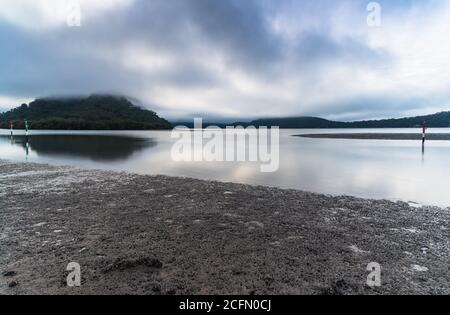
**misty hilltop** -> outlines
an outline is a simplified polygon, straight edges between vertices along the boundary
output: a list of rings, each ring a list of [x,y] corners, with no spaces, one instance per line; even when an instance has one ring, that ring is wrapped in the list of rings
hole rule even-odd
[[[93,95],[86,97],[56,98],[45,98],[37,99],[28,105],[24,104],[18,107],[0,115],[0,128],[9,128],[10,121],[14,122],[14,127],[19,129],[24,128],[24,119],[28,120],[31,129],[68,130],[162,130],[171,129],[172,125],[166,120],[158,116],[155,112],[144,109],[134,104],[127,98],[122,96],[108,95]]]

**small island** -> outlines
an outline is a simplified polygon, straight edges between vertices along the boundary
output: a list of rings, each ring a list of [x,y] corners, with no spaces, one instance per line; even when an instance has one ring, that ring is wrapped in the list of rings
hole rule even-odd
[[[0,129],[9,129],[11,121],[15,129],[24,129],[25,125],[24,120],[27,120],[31,129],[44,130],[168,130],[172,129],[172,125],[166,120],[158,116],[155,112],[144,109],[134,104],[127,98],[122,96],[108,95],[92,95],[87,97],[49,98],[36,99],[28,105],[24,104],[19,107],[5,113],[0,114]]]

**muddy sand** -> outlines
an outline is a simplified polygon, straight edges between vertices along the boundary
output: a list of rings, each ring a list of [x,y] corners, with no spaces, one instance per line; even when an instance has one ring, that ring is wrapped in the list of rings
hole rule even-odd
[[[159,176],[148,176],[0,161],[0,294],[295,294],[450,294],[450,210],[433,207],[412,207],[404,202],[376,201],[343,196],[329,196],[298,191]],[[76,261],[81,267],[82,285],[75,288],[66,287],[67,265]],[[366,285],[369,272],[365,270],[370,262],[378,262],[382,268],[381,287],[371,288]]]
[[[311,138],[320,139],[334,139],[371,140],[417,140],[421,141],[423,136],[421,133],[363,133],[335,133],[333,134],[312,134],[294,135],[297,137]],[[450,134],[430,133],[426,135],[426,141],[450,141]]]

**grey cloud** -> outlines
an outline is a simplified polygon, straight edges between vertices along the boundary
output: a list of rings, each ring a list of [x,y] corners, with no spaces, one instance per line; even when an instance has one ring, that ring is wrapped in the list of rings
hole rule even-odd
[[[322,62],[330,61],[334,62],[338,61],[345,62],[352,62],[353,66],[365,64],[370,65],[382,64],[386,65],[390,61],[391,57],[388,52],[381,50],[375,50],[370,48],[361,40],[353,38],[348,38],[338,41],[329,37],[325,34],[314,32],[310,32],[303,38],[297,42],[294,48],[294,53],[299,65],[316,65]]]
[[[430,100],[422,98],[410,97],[412,98],[403,98],[393,96],[389,97],[381,95],[368,95],[364,97],[359,97],[336,103],[323,104],[315,110],[310,110],[304,114],[309,116],[317,116],[344,121],[363,120],[377,119],[398,118],[408,116],[408,111],[417,110],[425,107],[430,104]]]
[[[277,82],[307,69],[305,75],[313,81],[325,74],[316,67],[329,62],[372,65],[389,63],[390,56],[385,51],[374,51],[365,44],[364,39],[353,38],[337,41],[329,36],[327,26],[319,29],[307,30],[296,41],[291,42],[273,33],[266,17],[287,1],[255,0],[184,0],[180,1],[154,0],[137,0],[134,5],[93,18],[88,15],[80,29],[63,27],[42,31],[38,30],[30,31],[0,20],[0,67],[2,71],[0,78],[0,95],[31,97],[60,94],[118,93],[138,97],[143,90],[150,93],[153,86],[165,86],[181,90],[193,88],[200,89],[214,88],[227,90],[229,85],[221,74],[208,67],[208,56],[201,56],[205,60],[197,61],[199,53],[219,51],[225,59],[226,66],[252,75],[265,82]],[[149,71],[124,67],[120,61],[122,50],[137,43],[174,60],[174,64],[169,68]],[[337,112],[365,111],[364,102],[349,100],[348,104],[338,104],[320,107],[315,113],[322,115]],[[239,104],[248,99],[248,107],[242,107],[242,115],[252,115],[258,105],[268,106],[264,100],[241,95]],[[322,0],[318,3],[313,1],[293,1],[293,5],[304,6],[303,17],[310,11],[320,17],[321,7],[326,4]],[[165,104],[143,99],[143,103],[155,109],[165,110]],[[288,110],[285,114],[299,114],[302,100],[300,98],[298,112],[292,112],[292,105],[287,106]],[[209,112],[214,115],[216,105],[211,103]],[[276,111],[283,112],[281,102]],[[382,106],[374,101],[371,107]],[[410,103],[406,101],[399,103],[405,106]]]
[[[277,46],[271,44],[271,36],[266,29],[257,5],[252,1],[217,1],[191,0],[174,3],[167,1],[155,0],[151,1],[138,1],[134,6],[93,19],[87,19],[82,28],[61,28],[47,32],[28,32],[5,23],[0,24],[0,39],[6,48],[0,52],[0,62],[5,75],[1,79],[0,93],[24,96],[37,95],[104,91],[136,90],[147,84],[169,84],[182,87],[198,85],[206,87],[221,83],[218,75],[191,61],[191,56],[195,54],[198,46],[208,46],[214,49],[224,50],[230,65],[247,66],[251,65],[256,70],[276,59]],[[176,68],[160,73],[146,74],[124,68],[114,60],[116,51],[136,42],[146,45],[163,53],[175,54],[178,58]]]

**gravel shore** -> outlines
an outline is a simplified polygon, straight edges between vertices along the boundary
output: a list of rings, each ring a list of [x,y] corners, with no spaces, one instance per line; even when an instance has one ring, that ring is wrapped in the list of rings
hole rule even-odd
[[[161,176],[149,176],[0,161],[0,294],[271,294],[450,294],[450,210],[433,207],[413,207],[403,202],[366,200],[345,196],[329,196],[298,191]],[[70,288],[66,286],[67,266],[72,261],[81,265],[82,287]],[[367,287],[368,265],[373,261],[382,266],[382,287],[373,288]]]

